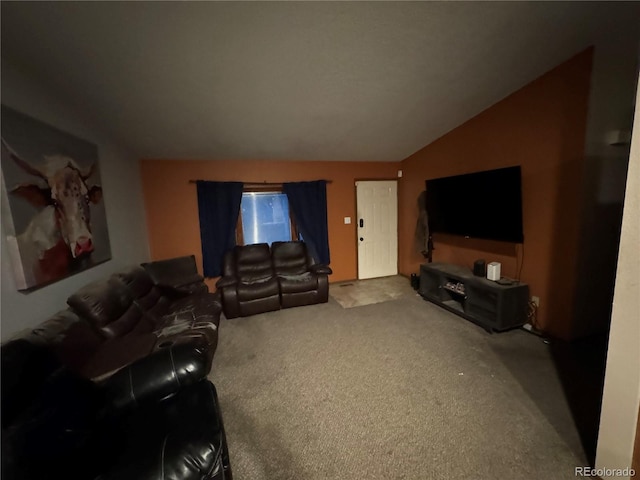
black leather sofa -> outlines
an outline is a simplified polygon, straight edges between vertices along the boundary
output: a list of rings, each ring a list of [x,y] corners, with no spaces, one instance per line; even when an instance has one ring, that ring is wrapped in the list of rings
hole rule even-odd
[[[217,345],[221,307],[218,295],[209,293],[203,282],[155,283],[146,269],[138,266],[116,273],[108,279],[85,286],[68,299],[69,309],[62,311],[24,335],[2,345],[2,478],[47,479],[51,478],[86,479],[231,479],[231,473],[225,436],[215,387],[206,380]]]
[[[221,294],[223,310],[226,318],[242,317],[284,308],[328,302],[328,275],[332,273],[330,267],[316,263],[308,253],[304,242],[292,241],[290,242],[273,242],[270,248],[267,243],[238,246],[226,253],[223,260],[223,276],[216,282],[216,287]]]
[[[211,364],[204,339],[169,347],[131,364],[101,382],[92,382],[66,369],[39,336],[29,334],[2,346],[2,478],[28,480],[66,479],[70,480],[99,479],[137,480],[144,479],[172,480],[205,479],[221,480],[232,478],[225,434],[215,388],[206,378]]]

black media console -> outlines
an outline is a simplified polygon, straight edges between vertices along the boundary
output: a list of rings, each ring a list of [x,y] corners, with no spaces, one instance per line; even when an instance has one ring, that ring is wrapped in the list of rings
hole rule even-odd
[[[501,331],[521,326],[527,322],[527,316],[529,296],[528,286],[517,281],[510,285],[502,285],[482,277],[474,276],[469,269],[453,265],[440,263],[422,264],[420,270],[420,282],[419,293],[424,299],[436,304],[473,322],[490,331]]]

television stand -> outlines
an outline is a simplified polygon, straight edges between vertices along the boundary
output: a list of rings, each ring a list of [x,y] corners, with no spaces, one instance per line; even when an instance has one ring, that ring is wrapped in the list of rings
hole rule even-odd
[[[420,270],[420,282],[419,293],[423,298],[479,325],[489,332],[506,330],[524,325],[527,321],[527,316],[529,297],[529,290],[528,285],[518,282],[508,285],[499,284],[482,277],[474,276],[469,269],[449,264],[440,263],[422,264]]]

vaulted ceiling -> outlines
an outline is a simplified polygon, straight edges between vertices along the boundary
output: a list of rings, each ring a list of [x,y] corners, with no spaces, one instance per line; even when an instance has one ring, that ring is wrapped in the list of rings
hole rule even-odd
[[[399,161],[426,145],[606,35],[615,35],[617,23],[639,18],[638,3],[580,2],[1,2],[2,58],[35,76],[97,120],[104,129],[142,158],[353,160]]]

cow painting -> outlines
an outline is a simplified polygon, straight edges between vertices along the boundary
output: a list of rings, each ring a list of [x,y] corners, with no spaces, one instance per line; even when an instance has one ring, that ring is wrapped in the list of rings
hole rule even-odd
[[[97,246],[101,241],[94,237],[91,210],[102,203],[102,189],[100,185],[91,182],[96,166],[95,160],[82,166],[71,156],[54,152],[50,154],[42,153],[40,162],[28,161],[13,149],[8,140],[4,138],[4,127],[3,123],[2,154],[4,176],[10,162],[15,173],[20,172],[21,181],[5,186],[9,203],[32,213],[30,218],[7,237],[9,250],[20,259],[16,274],[18,289],[27,289],[44,285],[96,264],[101,260],[92,258]]]

